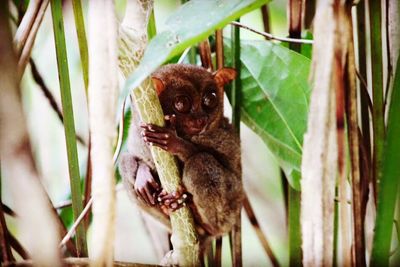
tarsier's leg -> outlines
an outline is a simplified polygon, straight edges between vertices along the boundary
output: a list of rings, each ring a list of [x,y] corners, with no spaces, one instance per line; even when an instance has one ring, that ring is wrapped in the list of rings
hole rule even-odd
[[[156,207],[151,207],[153,204],[149,195],[153,198],[153,192],[146,192],[149,188],[144,184],[137,183],[138,176],[143,178],[144,181],[150,180],[152,188],[157,188],[159,184],[155,184],[155,171],[154,163],[152,160],[150,152],[141,135],[140,120],[138,113],[135,107],[131,105],[132,113],[132,117],[129,132],[127,143],[127,152],[121,154],[119,161],[119,170],[126,190],[131,200],[147,212],[149,212],[154,216],[161,219],[164,223],[169,223],[166,216]]]
[[[221,164],[213,155],[204,152],[193,155],[186,163],[184,167],[182,181],[188,192],[192,193],[193,202],[196,209],[195,213],[202,225],[211,235],[216,236],[223,234],[229,231],[234,224],[240,211],[243,194],[240,178]]]

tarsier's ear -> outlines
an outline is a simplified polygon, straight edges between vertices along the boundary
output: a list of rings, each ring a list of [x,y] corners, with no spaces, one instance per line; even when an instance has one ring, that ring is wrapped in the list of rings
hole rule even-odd
[[[165,86],[161,79],[160,79],[156,77],[152,76],[151,79],[154,87],[157,93],[157,95],[160,95],[163,90],[164,92]]]
[[[231,68],[224,67],[214,72],[213,75],[215,82],[216,82],[218,87],[222,87],[225,85],[229,83],[236,78],[237,73],[235,69]]]

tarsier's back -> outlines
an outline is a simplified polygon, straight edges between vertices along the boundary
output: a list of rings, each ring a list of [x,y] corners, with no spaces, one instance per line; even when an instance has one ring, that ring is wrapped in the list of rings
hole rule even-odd
[[[132,123],[128,140],[128,152],[122,156],[119,169],[131,196],[137,199],[141,205],[147,205],[168,214],[183,205],[190,205],[200,231],[207,236],[218,236],[227,233],[235,223],[242,206],[243,192],[241,173],[240,142],[227,119],[223,117],[223,86],[235,78],[236,74],[234,70],[228,68],[224,68],[214,73],[209,72],[203,68],[191,65],[181,65],[173,64],[162,67],[152,74],[153,85],[157,91],[163,111],[166,116],[166,127],[160,127],[149,124],[140,124],[137,118]],[[177,157],[181,166],[182,180],[182,188],[176,192],[166,192],[162,189],[148,149],[149,145],[157,146],[171,153]]]

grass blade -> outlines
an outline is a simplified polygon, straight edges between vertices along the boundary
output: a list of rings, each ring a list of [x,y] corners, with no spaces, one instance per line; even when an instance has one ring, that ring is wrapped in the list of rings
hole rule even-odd
[[[400,161],[400,154],[397,152],[400,151],[400,127],[399,123],[400,119],[400,63],[399,59],[396,67],[396,71],[393,88],[391,103],[388,116],[387,137],[385,144],[384,151],[382,174],[378,190],[377,211],[375,231],[371,256],[370,266],[388,266],[389,264],[390,249],[395,206],[396,204],[396,198],[399,190],[400,172],[398,165]]]
[[[58,72],[64,118],[64,124],[67,152],[69,170],[73,212],[74,220],[78,217],[83,208],[82,197],[80,186],[80,178],[79,165],[75,135],[75,130],[72,101],[70,86],[69,73],[66,46],[63,21],[61,0],[51,0],[51,10],[53,22],[53,27],[57,60]],[[86,238],[83,224],[76,229],[76,245],[79,256],[87,256]]]
[[[84,84],[86,92],[86,96],[87,94],[89,77],[88,79],[88,47],[85,28],[84,19],[82,9],[82,5],[81,0],[73,0],[72,2],[76,29],[78,40],[80,54],[83,74]]]
[[[372,116],[373,126],[373,150],[374,154],[373,159],[373,180],[376,185],[379,184],[380,177],[382,170],[382,163],[385,132],[383,106],[384,105],[383,98],[383,73],[382,50],[381,23],[381,1],[373,0],[369,0],[370,16],[371,59],[372,61],[371,68],[372,66],[372,86],[373,108]]]
[[[300,214],[301,210],[301,194],[298,190],[297,192],[293,187],[289,187],[288,191],[288,225],[289,247],[289,262],[290,266],[302,266],[302,251],[301,247],[302,243],[301,230]],[[301,29],[302,7],[301,1],[291,0],[288,5],[289,23],[289,37],[294,38],[301,38]],[[301,44],[289,43],[289,48],[301,54]]]
[[[232,124],[236,132],[240,135],[240,124],[241,92],[242,90],[240,74],[241,67],[240,54],[240,28],[236,27],[232,27],[231,37],[232,57],[232,67],[237,70],[237,74],[236,78],[232,83],[231,92],[232,118]],[[241,215],[239,214],[237,221],[231,232],[232,246],[232,258],[233,266],[238,267],[242,267],[242,255],[241,232]]]

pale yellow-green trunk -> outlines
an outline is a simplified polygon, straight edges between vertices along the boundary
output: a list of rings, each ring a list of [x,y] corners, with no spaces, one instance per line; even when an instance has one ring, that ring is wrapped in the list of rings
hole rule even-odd
[[[115,185],[113,156],[114,144],[116,137],[115,122],[118,96],[117,31],[117,26],[113,1],[105,0],[89,1],[89,56],[89,119],[91,138],[92,189],[93,205],[92,209],[93,215],[90,256],[91,260],[91,266],[112,266],[113,262],[115,222]]]
[[[129,2],[127,7],[126,16],[120,28],[119,49],[119,65],[122,72],[126,77],[134,71],[140,62],[144,49],[147,44],[147,33],[146,31],[149,15],[152,8],[152,1],[142,1],[138,0]],[[191,211],[188,207],[184,207],[171,214],[170,218],[173,232],[171,240],[173,247],[172,260],[182,266],[194,266],[199,264],[199,248],[197,235]],[[133,88],[132,95],[136,106],[139,112],[140,117],[143,122],[156,124],[161,126],[164,125],[164,116],[156,93],[149,78],[148,78],[137,88]],[[169,192],[176,191],[180,183],[180,177],[175,158],[167,152],[156,147],[150,147],[151,151],[163,188]]]

